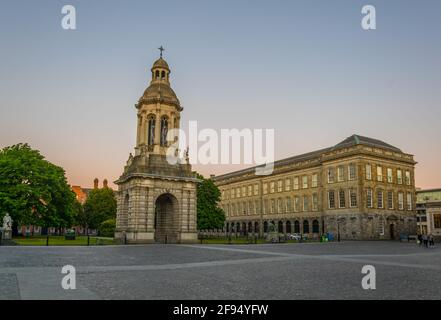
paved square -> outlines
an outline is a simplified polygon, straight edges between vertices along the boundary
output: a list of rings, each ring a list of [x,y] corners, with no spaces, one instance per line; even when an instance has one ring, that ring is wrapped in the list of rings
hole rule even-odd
[[[343,242],[339,243],[270,244],[256,245],[152,245],[73,247],[0,247],[0,299],[401,299],[441,299],[441,249],[437,247],[427,249],[412,243],[386,242]],[[61,286],[62,275],[61,267],[70,264],[76,268],[77,290],[64,290]],[[362,275],[361,270],[366,263],[376,267],[376,290],[363,290],[361,286]]]

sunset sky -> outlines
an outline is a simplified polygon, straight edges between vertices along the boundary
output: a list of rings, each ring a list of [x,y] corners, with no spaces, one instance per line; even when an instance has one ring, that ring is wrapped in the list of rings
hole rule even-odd
[[[186,130],[189,121],[197,120],[200,129],[207,128],[274,128],[276,160],[334,145],[354,133],[382,140],[416,156],[416,186],[424,188],[441,187],[441,46],[440,1],[367,1],[330,0],[268,1],[193,1],[51,1],[40,1],[1,1],[0,9],[0,148],[24,141],[40,151],[50,161],[65,168],[69,184],[92,187],[94,177],[115,181],[122,172],[129,153],[133,151],[136,135],[136,103],[150,81],[150,67],[159,55],[157,48],[161,45],[167,49],[163,54],[171,69],[171,84],[183,106],[181,125]],[[377,30],[366,31],[361,28],[361,7],[366,4],[375,5],[377,13]],[[77,11],[77,30],[69,31],[61,29],[61,7],[66,4],[74,5]],[[205,175],[225,173],[242,166],[195,165],[194,169]]]

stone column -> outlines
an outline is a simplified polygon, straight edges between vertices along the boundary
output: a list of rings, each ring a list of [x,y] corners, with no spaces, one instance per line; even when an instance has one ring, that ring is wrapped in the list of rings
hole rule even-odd
[[[133,204],[132,208],[133,212],[132,213],[134,224],[134,231],[138,233],[139,232],[146,232],[146,203],[145,190],[142,186],[138,186],[132,189],[132,195]]]
[[[196,218],[197,220],[196,205],[196,194],[195,190],[192,190],[189,195],[189,232],[196,232],[197,228],[197,223]]]
[[[154,223],[155,215],[155,207],[153,189],[149,189],[149,191],[147,195],[146,196],[146,210],[147,214],[146,221],[146,231],[149,232],[154,233],[155,231]]]
[[[138,114],[137,121],[137,135],[136,146],[138,147],[140,144],[140,139],[141,123],[142,125],[140,114]]]
[[[124,194],[120,187],[119,189],[119,192],[117,196],[117,207],[116,226],[116,233],[123,231],[125,228],[123,219],[124,213],[123,203],[124,201]]]
[[[160,146],[160,134],[161,120],[161,116],[159,112],[157,112],[156,117],[155,134],[154,144],[158,146]],[[159,105],[158,108],[160,108],[160,104],[157,105]],[[159,152],[159,149],[158,150]]]
[[[142,144],[146,144],[147,142],[147,137],[146,139],[147,133],[147,118],[145,114],[141,114],[140,123],[141,124],[140,127],[139,143]]]
[[[181,232],[188,232],[189,230],[189,197],[190,191],[185,189],[182,192],[181,201],[180,199],[181,207]]]

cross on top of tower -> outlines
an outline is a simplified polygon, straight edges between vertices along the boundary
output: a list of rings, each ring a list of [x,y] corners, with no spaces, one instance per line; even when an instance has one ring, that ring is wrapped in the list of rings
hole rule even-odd
[[[165,50],[162,45],[158,48],[160,51],[160,57],[161,59],[163,55],[163,51],[165,51]]]

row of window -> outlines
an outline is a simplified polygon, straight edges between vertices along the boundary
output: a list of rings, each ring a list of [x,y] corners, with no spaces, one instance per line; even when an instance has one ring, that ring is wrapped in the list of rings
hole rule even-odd
[[[227,232],[259,232],[259,222],[251,222],[245,223],[235,222],[237,223],[231,222],[233,223],[227,223],[226,226]],[[285,226],[285,230],[287,234],[292,232],[297,233],[301,233],[301,221],[295,220],[293,224],[293,229],[290,221],[286,221]],[[312,222],[312,233],[320,233],[320,225],[318,220],[314,219]],[[308,220],[303,220],[302,225],[303,226],[302,231],[305,235],[310,232],[310,224]],[[266,220],[263,224],[263,232],[266,233],[269,231],[269,224]],[[278,232],[283,233],[283,222],[279,221],[277,224],[277,228]],[[273,220],[271,223],[276,226],[275,222]]]
[[[306,175],[299,177],[280,179],[276,181],[264,182],[262,186],[262,194],[271,194],[277,192],[284,192],[293,190],[306,189],[310,186],[314,188],[318,186],[318,175],[319,174],[315,173],[310,176]],[[250,196],[255,196],[259,195],[259,184],[255,183],[257,184],[245,186],[233,188],[222,192],[222,199],[232,199]]]
[[[347,166],[346,170],[344,165],[340,165],[336,168],[332,167],[328,168],[327,173],[327,179],[328,183],[341,182],[345,181],[345,177],[347,173],[347,179],[348,181],[352,181],[356,180],[356,165],[351,163]]]
[[[347,194],[345,190],[342,189],[337,191],[331,190],[328,191],[328,209],[345,208],[346,206],[346,197],[348,194],[349,200],[349,207],[357,207],[357,194],[356,190],[350,189]],[[380,189],[376,191],[376,208],[381,209],[387,209],[391,210],[395,209],[395,195],[394,191],[384,191]],[[369,188],[370,189],[366,189],[366,204],[367,208],[374,208],[374,199],[373,190]],[[405,192],[397,192],[397,210],[404,210],[405,208],[404,198]],[[406,195],[406,210],[412,210],[412,193],[408,192]]]
[[[392,183],[403,184],[403,170],[399,169],[386,168],[386,180],[388,183]],[[378,165],[376,167],[376,180],[380,182],[382,182],[385,180],[383,174],[383,167]],[[372,171],[372,165],[370,164],[366,164],[366,169],[365,167],[366,175],[366,180],[373,180]],[[406,170],[404,173],[404,183],[407,185],[411,185],[411,172]],[[394,173],[395,170],[395,174]]]
[[[297,212],[304,211],[318,211],[318,196],[316,192],[310,196],[309,195],[272,199],[264,199],[263,204],[262,213],[264,214]],[[249,201],[247,202],[240,202],[224,205],[223,208],[227,216],[237,216],[244,215],[261,214],[260,201]]]
[[[341,182],[345,181],[345,177],[347,176],[347,180],[350,181],[356,180],[356,164],[349,164],[346,170],[345,166],[341,165],[336,168],[332,167],[327,169],[327,179],[328,183]],[[396,169],[394,174],[394,168],[386,168],[386,177],[383,176],[383,167],[379,165],[376,165],[376,180],[380,182],[386,181],[389,183],[393,183],[396,181],[397,184],[403,184],[403,171],[400,169]],[[372,165],[367,163],[365,169],[366,176],[366,180],[373,180]],[[404,183],[407,185],[411,185],[411,175],[410,171],[404,171]]]
[[[349,200],[348,202],[350,208],[354,208],[358,206],[357,194],[357,190],[353,189],[346,190],[342,189],[341,189],[337,191],[331,190],[328,191],[328,205],[329,209],[342,208],[346,208],[347,206],[347,199]]]
[[[262,194],[270,194],[278,192],[285,192],[293,190],[306,189],[310,187],[314,188],[318,187],[319,181],[318,172],[311,175],[304,175],[291,178],[291,177],[263,183],[262,186]],[[331,183],[347,181],[353,181],[357,179],[357,168],[355,164],[349,164],[347,167],[342,165],[335,167],[331,167],[327,169],[327,182]],[[259,184],[257,183],[245,186],[237,187],[227,190],[222,191],[222,199],[233,199],[259,195]],[[410,171],[404,171],[404,182],[403,179],[403,171],[400,169],[396,169],[395,175],[393,168],[386,168],[386,181],[389,183],[393,183],[402,184],[411,185],[411,175]],[[376,166],[377,176],[376,180],[380,182],[384,181],[382,166]],[[366,164],[366,180],[373,180],[371,164]]]

